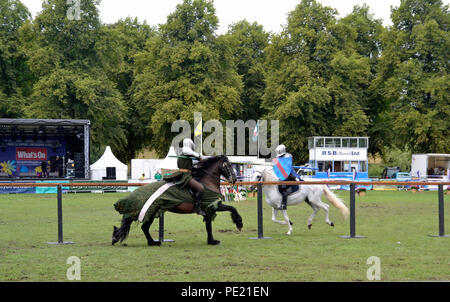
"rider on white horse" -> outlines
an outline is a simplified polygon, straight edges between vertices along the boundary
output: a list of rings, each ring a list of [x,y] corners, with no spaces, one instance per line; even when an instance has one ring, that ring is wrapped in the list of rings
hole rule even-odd
[[[282,200],[281,205],[278,210],[286,210],[287,208],[287,202],[288,196],[291,192],[292,186],[286,185],[279,185],[279,190],[282,195]],[[275,149],[277,158],[284,157],[288,157],[292,158],[292,155],[286,151],[286,147],[283,143]],[[286,181],[293,181],[300,180],[301,182],[301,177],[292,169]]]

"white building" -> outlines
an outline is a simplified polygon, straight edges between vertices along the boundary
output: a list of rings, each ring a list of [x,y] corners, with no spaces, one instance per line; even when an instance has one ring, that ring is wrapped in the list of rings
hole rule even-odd
[[[155,180],[154,176],[157,172],[161,173],[161,169],[177,169],[177,158],[171,156],[176,156],[174,147],[170,147],[169,151],[164,159],[131,159],[131,179],[138,180],[144,173],[145,179],[150,179]]]
[[[428,178],[447,178],[449,174],[450,164],[450,154],[442,154],[429,153],[425,154],[412,154],[411,171],[411,177]]]
[[[270,166],[271,162],[267,163],[264,158],[259,158],[256,156],[228,156],[237,177],[238,177],[238,181],[249,181],[253,174],[257,171],[263,168]]]
[[[310,166],[316,169],[316,174],[329,171],[332,173],[348,173],[355,170],[362,177],[367,178],[368,170],[368,151],[369,137],[341,137],[313,136],[315,137],[308,137],[309,159]]]
[[[145,173],[145,179],[154,180],[154,175],[159,171],[160,173],[162,169],[172,170],[170,169],[178,169],[177,162],[177,158],[172,156],[176,156],[175,150],[172,146],[164,159],[131,159],[131,180],[138,180]],[[257,169],[264,167],[265,159],[260,159],[255,156],[228,156],[229,159],[240,181],[245,181],[249,179]]]

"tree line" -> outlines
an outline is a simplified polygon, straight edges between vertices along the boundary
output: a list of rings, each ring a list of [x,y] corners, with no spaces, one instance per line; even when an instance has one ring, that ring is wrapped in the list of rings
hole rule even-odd
[[[80,0],[80,18],[75,20],[66,16],[71,4],[64,0],[43,0],[42,11],[33,19],[21,0],[0,0],[0,118],[91,119],[91,156],[93,161],[101,155],[106,145],[110,145],[121,161],[129,161],[145,148],[152,148],[161,155],[165,155],[175,134],[171,132],[172,122],[182,119],[193,122],[194,112],[202,112],[204,120],[246,120],[280,120],[280,140],[300,163],[308,160],[307,138],[311,136],[370,136],[370,154],[382,154],[390,147],[417,153],[450,153],[449,50],[450,46],[448,5],[444,5],[441,0],[402,0],[399,6],[391,9],[391,26],[383,26],[382,20],[375,19],[367,5],[357,6],[347,16],[340,18],[336,9],[322,5],[314,0],[301,0],[289,14],[281,33],[267,32],[262,25],[244,20],[231,25],[225,34],[217,34],[219,21],[212,0],[184,0],[167,18],[167,22],[155,28],[135,18],[122,19],[110,25],[101,21],[98,10],[99,0]]]

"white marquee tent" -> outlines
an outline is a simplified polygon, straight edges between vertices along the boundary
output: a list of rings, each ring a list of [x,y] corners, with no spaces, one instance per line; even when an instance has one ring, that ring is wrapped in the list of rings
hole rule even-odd
[[[171,146],[168,153],[164,159],[160,162],[158,166],[158,170],[163,169],[178,169],[177,160],[177,158],[175,157],[169,157],[171,156],[175,156],[177,155],[173,146]]]
[[[114,155],[111,150],[110,146],[107,146],[103,155],[94,164],[90,165],[90,170],[91,180],[103,180],[103,177],[107,177],[107,168],[115,168],[116,174],[116,180],[128,180],[128,166],[119,161]]]
[[[177,162],[177,158],[169,156],[176,156],[175,148],[171,146],[165,158],[163,159],[131,159],[131,179],[139,179],[143,173],[146,179],[154,179],[154,176],[158,171],[161,172],[161,169],[178,169]]]

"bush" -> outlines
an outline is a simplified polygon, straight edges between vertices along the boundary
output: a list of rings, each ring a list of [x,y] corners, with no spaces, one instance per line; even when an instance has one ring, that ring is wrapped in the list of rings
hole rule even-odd
[[[401,149],[393,146],[391,147],[384,147],[383,150],[382,157],[383,161],[387,167],[391,167],[398,166],[400,167],[401,171],[407,171],[410,169],[412,154],[411,150],[407,148]]]
[[[360,187],[356,189],[356,193],[365,192],[366,192],[366,188],[364,187]]]
[[[384,166],[380,164],[369,164],[368,167],[368,173],[369,177],[376,178],[380,178],[384,169]]]

